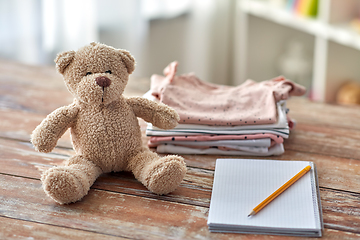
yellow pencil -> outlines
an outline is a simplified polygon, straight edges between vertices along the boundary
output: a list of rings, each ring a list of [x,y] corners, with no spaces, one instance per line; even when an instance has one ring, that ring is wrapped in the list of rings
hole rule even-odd
[[[269,203],[273,200],[283,192],[294,183],[309,171],[310,171],[311,167],[312,166],[306,166],[306,167],[289,180],[283,185],[268,197],[264,200],[258,205],[254,208],[248,216],[249,217],[256,214],[257,213]]]

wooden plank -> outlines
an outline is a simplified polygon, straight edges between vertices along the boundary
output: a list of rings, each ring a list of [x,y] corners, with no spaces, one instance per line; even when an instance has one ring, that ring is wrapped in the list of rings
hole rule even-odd
[[[180,187],[173,193],[166,196],[157,196],[148,191],[128,173],[105,174],[99,178],[84,201],[72,205],[60,206],[56,204],[43,193],[39,179],[40,172],[54,165],[58,165],[72,153],[68,133],[58,144],[66,149],[57,147],[52,154],[35,153],[29,142],[16,142],[9,139],[29,140],[29,135],[38,123],[50,112],[59,106],[66,105],[72,101],[72,96],[67,92],[60,75],[52,68],[32,67],[0,61],[0,97],[0,136],[7,139],[0,139],[0,159],[2,167],[0,173],[25,177],[0,175],[0,198],[6,201],[0,201],[0,214],[6,214],[0,220],[13,221],[28,221],[60,226],[73,231],[103,229],[101,233],[124,237],[139,238],[171,238],[258,239],[257,235],[239,235],[209,234],[206,226],[207,210],[209,205],[215,160],[218,156],[207,156],[185,155],[189,171]],[[359,239],[359,193],[359,144],[359,108],[334,106],[310,103],[297,97],[288,102],[291,116],[297,119],[298,125],[285,144],[286,153],[269,159],[290,160],[294,159],[314,161],[318,167],[325,224],[327,228],[324,233],[326,239]],[[145,85],[129,80],[130,95],[140,95],[149,87],[139,87]],[[119,199],[126,204],[126,208],[119,204]],[[262,236],[261,239],[270,239],[272,236]],[[75,229],[70,228],[75,220]],[[164,217],[160,213],[171,213]],[[14,233],[21,227],[14,227]],[[143,137],[144,144],[148,139]],[[95,225],[100,221],[100,226]]]
[[[152,193],[146,189],[143,185],[136,180],[131,173],[117,173],[115,177],[113,174],[105,174],[100,177],[99,178],[92,187],[92,189],[105,190],[144,197],[149,198],[180,203],[204,207],[209,207],[211,194],[211,189],[206,189],[199,187],[193,180],[194,177],[192,173],[190,168],[184,180],[178,188],[173,192],[169,194],[160,196]],[[188,181],[191,181],[191,184],[187,184]]]
[[[6,109],[7,108],[1,109],[0,107],[0,137],[5,138],[14,139],[24,141],[30,141],[30,136],[32,132],[36,127],[46,116],[45,114],[41,114],[30,112],[25,112],[20,110]],[[68,130],[64,135],[58,142],[58,146],[72,148],[70,141],[70,135]]]
[[[215,163],[215,159],[222,156],[207,156],[185,155],[188,171],[182,184],[175,192],[166,196],[157,196],[148,191],[128,173],[104,174],[97,181],[84,201],[66,206],[60,206],[52,202],[42,191],[39,179],[41,171],[54,165],[58,165],[72,153],[68,133],[59,142],[59,146],[66,148],[56,148],[52,154],[35,153],[29,142],[16,142],[9,139],[29,140],[30,133],[45,116],[56,108],[72,102],[72,96],[68,93],[60,76],[53,68],[34,67],[0,61],[0,138],[0,149],[1,173],[15,176],[0,175],[0,198],[6,201],[0,201],[0,215],[6,213],[0,220],[6,219],[8,226],[0,222],[0,228],[14,226],[11,232],[17,232],[21,225],[11,224],[12,221],[38,222],[57,226],[74,231],[91,231],[102,228],[101,234],[135,238],[168,238],[259,239],[257,235],[233,235],[209,234],[206,225],[207,211],[209,204]],[[318,167],[325,224],[325,238],[356,239],[360,238],[359,203],[360,171],[359,166],[360,114],[359,107],[344,107],[314,103],[300,98],[294,98],[287,102],[291,115],[299,124],[285,143],[286,154],[268,158],[284,160],[307,160],[314,161]],[[148,89],[148,82],[145,78],[142,82],[130,80],[128,95],[140,95]],[[119,199],[127,204],[125,210],[119,203]],[[170,215],[165,217],[160,214],[170,210]],[[262,236],[261,239],[270,239],[272,236]],[[75,218],[75,229],[70,228]],[[145,125],[141,121],[143,133]],[[97,221],[102,225],[96,228]],[[193,219],[191,224],[186,220]],[[142,141],[148,141],[145,136]],[[175,215],[175,220],[169,219]],[[110,211],[115,208],[115,213]]]
[[[28,112],[34,112],[47,114],[57,108],[72,101],[72,96],[66,90],[64,83],[59,74],[57,74],[54,68],[25,66],[20,64],[11,64],[2,62],[0,65],[0,83],[2,87],[0,89],[0,96],[2,96],[1,103],[1,108],[22,110]]]
[[[311,153],[316,153],[324,155],[335,156],[355,159],[360,160],[360,130],[350,129],[329,128],[329,127],[304,124],[298,124],[297,128],[290,134],[290,138],[286,140],[284,146],[286,150],[290,149],[292,150]]]
[[[39,180],[27,179],[10,176],[0,175],[0,215],[5,217],[47,224],[56,226],[95,232],[98,233],[129,238],[154,239],[166,239],[170,238],[189,239],[199,238],[208,239],[272,239],[272,236],[209,233],[206,225],[208,208],[165,201],[93,189],[89,193],[81,202],[68,205],[58,205],[47,198],[41,189]],[[359,213],[348,215],[349,209],[356,209],[360,207],[358,199],[360,194],[351,196],[347,193],[327,191],[323,203],[325,211],[324,218],[326,222],[325,226],[330,228],[335,227],[337,231],[332,231],[328,228],[324,231],[326,239],[355,239],[360,237],[358,225],[360,221]],[[342,201],[339,207],[335,202]],[[300,239],[287,237],[284,239]],[[344,222],[338,219],[347,219]],[[330,203],[325,199],[331,199]]]
[[[0,151],[1,173],[13,175],[22,176],[30,178],[40,179],[41,172],[55,165],[61,165],[63,161],[67,159],[69,155],[63,155],[63,153],[71,153],[67,150],[57,149],[53,153],[49,154],[39,153],[35,151],[30,143],[26,142],[22,142],[12,141],[5,139],[0,139]]]
[[[299,123],[303,123],[310,124],[318,126],[324,126],[334,128],[346,128],[352,130],[360,130],[360,106],[355,105],[353,106],[326,104],[321,103],[313,102],[305,98],[295,97],[297,98],[292,98],[287,101],[287,106],[290,110],[289,115],[293,118]]]
[[[195,238],[197,236],[202,236],[211,239],[231,239],[237,236],[233,234],[210,234],[206,225],[207,215],[207,208],[151,199],[99,190],[91,190],[84,200],[74,204],[61,206],[56,204],[46,197],[41,188],[39,180],[25,179],[9,176],[0,175],[0,214],[3,216],[54,225],[92,231],[99,233],[129,238],[154,239],[176,238],[185,239]]]
[[[213,176],[213,171],[189,167],[189,169],[184,181],[178,189],[169,195],[163,196],[158,196],[149,192],[142,184],[136,181],[131,173],[118,173],[106,174],[100,177],[94,185],[91,191],[102,190],[144,197],[153,199],[176,202],[191,205],[205,207],[209,206]],[[39,179],[40,175],[40,171],[48,168],[55,164],[61,163],[66,156],[57,154],[39,154],[32,151],[30,144],[13,141],[5,141],[0,139],[2,168],[1,171],[3,173],[24,176]],[[338,190],[333,190],[321,189],[321,195],[324,211],[324,216],[328,214],[325,220],[329,222],[329,227],[342,230],[347,229],[357,232],[355,224],[359,224],[353,219],[348,220],[345,227],[341,221],[337,223],[334,219],[338,219],[339,214],[345,219],[344,215],[348,212],[347,208],[356,208],[360,205],[354,196],[359,197],[359,194],[345,192]],[[317,160],[320,186],[334,187],[334,183],[338,183],[339,189],[344,188],[350,184],[355,191],[360,187],[357,185],[360,181],[358,172],[353,172],[354,166],[350,159],[340,159],[336,158],[330,159],[326,158],[321,161]],[[340,205],[339,201],[346,202]],[[348,160],[348,165],[343,162]],[[9,164],[13,164],[12,166],[8,168]],[[358,165],[356,170],[359,171]],[[343,206],[340,209],[339,205]]]
[[[149,197],[157,199],[169,200],[201,206],[208,206],[210,199],[212,185],[213,171],[194,168],[189,168],[184,181],[178,189],[169,195],[163,196],[159,196],[151,193],[139,182],[134,177],[131,173],[114,173],[102,175],[95,183],[93,188],[115,191],[141,196]],[[30,143],[13,141],[0,139],[0,162],[2,166],[0,173],[36,179],[40,179],[41,173],[55,165],[62,165],[63,161],[67,159],[68,155],[63,154],[70,154],[73,152],[62,149],[56,149],[54,153],[47,154],[34,152]]]
[[[360,192],[360,162],[356,160],[350,159],[327,156],[290,151],[287,152],[287,153],[281,156],[275,156],[266,159],[291,160],[305,160],[312,161],[316,164],[319,178],[319,186],[327,188],[333,188],[346,191],[356,192]],[[208,156],[206,165],[201,166],[208,169],[195,168],[198,164],[197,159],[202,159],[202,156],[184,155],[188,168],[188,173],[185,177],[184,182],[194,184],[195,186],[205,190],[209,188],[212,188],[213,172],[208,170],[214,170],[214,167],[216,159],[215,157],[211,158]],[[259,156],[257,159],[261,159]]]
[[[73,150],[62,149],[56,148],[53,152],[48,154],[35,152],[31,144],[24,142],[11,141],[6,139],[0,139],[0,155],[1,167],[0,172],[13,175],[22,176],[39,179],[41,171],[49,168],[55,165],[61,165],[63,161],[73,154]],[[317,166],[319,178],[319,183],[321,187],[337,189],[354,192],[359,192],[360,186],[360,161],[352,159],[343,158],[298,152],[289,150],[280,156],[269,157],[269,159],[290,160],[304,160],[313,161]],[[216,157],[206,156],[184,155],[188,168],[188,172],[183,183],[189,188],[207,191],[212,188],[213,171],[215,165]],[[133,176],[118,174],[114,174],[110,176],[121,182],[114,183],[113,187],[118,187],[125,182],[129,180]],[[200,162],[205,158],[207,162]],[[110,179],[104,179],[104,183]],[[101,182],[100,178],[97,184]],[[109,189],[110,185],[105,187]]]
[[[5,239],[9,240],[14,239],[35,239],[39,240],[44,239],[51,239],[57,240],[65,239],[74,240],[78,240],[105,239],[114,240],[125,239],[123,238],[109,235],[101,234],[91,231],[86,231],[75,229],[68,227],[60,227],[48,224],[38,223],[30,221],[19,220],[6,217],[0,217],[0,239]]]
[[[111,240],[120,239],[129,239],[116,236],[107,235],[99,233],[81,230],[73,229],[72,228],[55,226],[47,224],[8,218],[6,217],[0,217],[0,239],[14,240],[17,239],[30,239],[45,240],[49,239],[60,240],[64,239],[75,240],[80,239],[78,240],[107,239]],[[343,240],[358,239],[360,236],[357,234],[329,229],[325,229],[323,239],[345,239]],[[259,235],[240,235],[240,234],[236,236],[236,239],[259,239]],[[278,239],[305,239],[303,238],[298,238],[278,237]],[[266,237],[264,236],[260,239],[274,239],[274,236]],[[197,238],[201,238],[198,235]]]
[[[323,213],[324,222],[324,226],[328,228],[360,233],[360,224],[359,220],[360,216],[360,208],[358,207],[360,203],[360,195],[357,193],[346,192],[330,189],[321,189],[321,198]]]
[[[344,232],[332,229],[325,229],[325,231],[323,233],[323,237],[320,239],[345,239],[343,240],[350,239],[359,239],[360,237],[360,235],[358,234],[346,232]]]
[[[61,83],[61,76],[56,72],[54,64],[53,66],[37,66],[25,64],[14,62],[8,60],[0,59],[0,79],[7,79],[21,83],[30,83],[36,86],[43,87],[52,88],[65,87]]]

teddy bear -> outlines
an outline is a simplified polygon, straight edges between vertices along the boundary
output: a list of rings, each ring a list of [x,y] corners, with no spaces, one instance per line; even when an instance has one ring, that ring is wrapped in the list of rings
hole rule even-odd
[[[126,171],[131,171],[137,180],[153,193],[161,195],[169,193],[175,190],[183,179],[186,172],[186,165],[182,156],[172,155],[162,157],[151,151],[142,142],[141,132],[137,117],[141,118],[162,129],[170,129],[175,127],[179,120],[179,116],[174,109],[162,104],[140,97],[125,98],[122,94],[127,83],[129,76],[135,69],[135,61],[132,55],[126,50],[118,49],[99,43],[92,43],[75,51],[68,51],[58,54],[55,60],[57,70],[63,77],[66,87],[74,97],[74,101],[70,105],[61,107],[51,113],[36,127],[31,136],[31,141],[37,151],[47,153],[52,151],[56,145],[59,138],[70,128],[71,140],[75,151],[75,155],[66,160],[64,166],[55,166],[43,172],[41,178],[44,190],[54,201],[63,205],[81,200],[87,193],[97,178],[103,173]]]
[[[346,81],[339,89],[336,95],[336,102],[339,104],[349,105],[360,104],[360,83],[359,83],[355,81]]]

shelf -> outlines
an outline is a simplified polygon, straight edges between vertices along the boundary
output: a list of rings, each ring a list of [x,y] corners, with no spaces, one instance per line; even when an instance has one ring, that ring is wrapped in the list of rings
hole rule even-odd
[[[360,35],[348,26],[342,25],[338,25],[340,26],[329,26],[327,30],[327,39],[342,45],[354,48],[358,50],[360,50]]]
[[[268,2],[254,0],[240,1],[239,7],[241,8],[240,10],[248,14],[271,21],[278,24],[292,28],[297,30],[335,42],[342,45],[354,48],[360,51],[360,35],[349,27],[347,24],[340,25],[330,25],[319,20],[305,17],[297,15],[287,10],[273,5]]]
[[[236,57],[234,75],[241,82],[248,78],[255,79],[268,79],[278,74],[285,74],[277,68],[274,64],[284,52],[287,42],[294,40],[299,41],[304,47],[304,54],[308,53],[308,60],[312,65],[311,73],[304,73],[300,79],[296,72],[288,73],[289,78],[301,83],[309,89],[309,96],[312,100],[331,103],[336,102],[336,94],[343,83],[350,80],[360,82],[360,69],[357,64],[360,60],[360,33],[351,27],[351,21],[359,16],[360,0],[349,0],[345,1],[333,0],[319,0],[318,11],[318,16],[314,18],[302,16],[283,7],[272,4],[270,0],[237,0],[237,37],[240,44],[236,49]]]

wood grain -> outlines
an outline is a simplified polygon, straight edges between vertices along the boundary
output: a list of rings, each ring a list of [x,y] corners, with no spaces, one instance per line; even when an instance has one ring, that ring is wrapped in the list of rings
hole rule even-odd
[[[188,171],[184,180],[179,188],[171,194],[164,196],[159,196],[151,193],[129,173],[114,173],[102,175],[95,183],[91,191],[104,191],[141,197],[145,198],[208,208],[210,201],[213,176],[213,170],[201,169],[188,166]],[[342,186],[354,179],[359,178],[357,172],[351,172],[349,168],[344,168],[345,164],[338,163],[339,159],[332,161],[326,161],[316,164],[320,165],[319,170],[321,192],[321,196],[324,212],[324,218],[328,228],[351,232],[360,233],[360,228],[358,225],[360,221],[360,210],[356,211],[352,210],[351,219],[347,214],[352,209],[360,209],[359,193],[329,189],[333,182],[343,182]],[[0,139],[1,158],[3,167],[0,172],[9,175],[30,178],[33,180],[39,180],[41,171],[49,168],[55,165],[60,165],[68,156],[64,154],[67,150],[60,149],[58,153],[43,154],[32,151],[30,144],[25,142],[11,141]],[[328,169],[338,169],[330,174],[321,174]],[[331,175],[333,179],[321,179],[322,175],[326,176]],[[339,169],[333,164],[337,163],[345,169]],[[349,219],[346,221],[337,221],[339,217]],[[357,190],[359,185],[355,186],[353,190]],[[348,170],[347,174],[343,174],[345,170]],[[358,185],[360,181],[353,181]],[[44,198],[48,198],[43,193]],[[344,160],[351,161],[349,159]]]
[[[360,227],[359,219],[360,215],[360,208],[357,206],[360,202],[360,197],[358,193],[353,193],[330,189],[321,189],[321,197],[323,213],[325,227],[332,229],[335,229],[357,233],[359,233]]]
[[[212,239],[228,239],[232,235],[224,234],[210,234],[207,229],[206,223],[207,217],[207,208],[135,196],[93,189],[89,193],[83,200],[74,204],[61,206],[56,204],[47,197],[45,195],[41,188],[41,184],[39,180],[27,179],[17,177],[0,175],[0,214],[4,216],[19,219],[72,228],[98,232],[105,234],[138,239],[162,239],[170,237],[182,238],[187,239],[194,238],[198,235]]]
[[[27,220],[21,220],[5,217],[0,217],[0,239],[5,239],[9,240],[14,239],[33,239],[44,240],[51,239],[55,240],[70,239],[87,240],[104,239],[115,240],[128,239],[117,236],[113,236],[99,233],[92,231],[87,231],[76,229],[69,227],[62,227],[56,226],[49,224],[39,223]]]
[[[59,205],[51,201],[42,190],[40,181],[36,180],[4,175],[0,175],[0,215],[8,218],[40,223],[48,225],[63,227],[67,229],[87,231],[126,238],[147,239],[162,239],[166,238],[193,239],[199,236],[208,239],[272,239],[272,236],[267,236],[209,233],[206,224],[208,208],[142,197],[107,191],[92,189],[82,201],[69,205]],[[345,239],[355,239],[360,236],[354,222],[358,222],[358,215],[354,214],[345,227],[336,222],[327,224],[324,233],[327,239],[336,239],[339,235]],[[358,201],[354,196],[352,201],[342,193],[333,194],[328,191],[334,201],[341,199],[348,199],[348,204],[355,204],[354,208],[358,208]],[[349,208],[336,209],[338,207],[325,206],[328,212],[335,212],[338,218],[345,217]],[[328,232],[334,227],[338,235]],[[284,239],[300,239],[287,237]],[[347,233],[342,234],[344,228]]]
[[[28,142],[21,142],[14,140],[0,139],[0,156],[2,164],[1,173],[40,179],[40,172],[56,165],[61,165],[64,160],[74,153],[71,149],[57,148],[51,153],[38,153],[34,151],[32,145]],[[268,159],[291,160],[299,160],[306,159],[314,162],[317,166],[319,178],[320,187],[340,189],[346,191],[359,192],[360,186],[360,161],[348,158],[343,158],[298,152],[290,151],[286,151],[284,155],[271,157]],[[188,168],[188,173],[183,182],[194,188],[211,189],[212,185],[213,173],[216,157],[206,156],[207,164],[199,167],[198,159],[202,159],[202,156],[184,155]],[[120,176],[120,174],[114,174],[114,176]]]
[[[360,130],[352,129],[330,127],[312,125],[307,123],[299,123],[296,129],[291,133],[290,138],[286,140],[284,145],[285,149],[289,149],[304,152],[316,153],[324,155],[335,156],[350,158],[360,160]]]
[[[74,204],[66,205],[58,205],[46,196],[42,188],[40,178],[41,172],[53,166],[62,164],[73,152],[68,132],[61,138],[51,154],[36,153],[29,141],[31,133],[47,114],[59,107],[72,102],[72,97],[68,92],[61,78],[53,66],[45,67],[29,66],[0,60],[0,239],[22,239],[27,238],[44,239],[204,239],[303,239],[297,238],[235,234],[218,234],[210,233],[206,225],[216,159],[226,156],[192,155],[184,155],[188,171],[179,188],[169,195],[159,196],[151,193],[129,173],[111,173],[101,175],[83,200]],[[360,239],[360,107],[328,105],[312,102],[303,98],[293,98],[288,101],[291,116],[297,120],[296,128],[285,141],[285,153],[280,156],[267,157],[268,159],[313,161],[317,165],[325,229],[323,239]],[[130,79],[125,95],[129,96],[142,95],[149,87],[149,79]],[[139,120],[144,135],[146,126],[143,120]],[[148,139],[144,136],[143,141],[145,145]]]
[[[290,110],[289,115],[293,118],[299,123],[312,123],[313,125],[327,127],[345,128],[351,130],[360,130],[360,105],[343,105],[325,104],[313,102],[305,98],[293,98],[287,101],[287,105]]]

